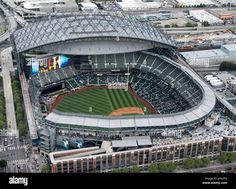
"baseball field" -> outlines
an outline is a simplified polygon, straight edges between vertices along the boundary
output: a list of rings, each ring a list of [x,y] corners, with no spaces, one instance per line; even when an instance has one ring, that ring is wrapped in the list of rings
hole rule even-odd
[[[56,109],[65,112],[84,113],[88,114],[105,115],[127,115],[146,114],[150,114],[151,110],[145,106],[143,102],[142,102],[127,91],[120,89],[111,89],[104,88],[100,89],[92,89],[76,93],[68,96],[64,96],[58,104],[57,103]]]

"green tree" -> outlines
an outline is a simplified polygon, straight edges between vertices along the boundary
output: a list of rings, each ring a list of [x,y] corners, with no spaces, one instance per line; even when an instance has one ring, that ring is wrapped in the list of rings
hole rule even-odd
[[[222,164],[227,162],[227,156],[225,152],[222,152],[218,158],[219,162]]]
[[[42,173],[49,173],[50,171],[50,167],[48,165],[44,165],[43,167],[42,165],[41,172]]]
[[[18,113],[16,117],[18,123],[19,122],[24,120],[23,114],[19,113]]]
[[[5,160],[0,160],[0,167],[3,168],[7,167],[7,161]]]
[[[113,173],[120,173],[122,172],[118,169],[114,169],[110,172]]]
[[[5,103],[5,99],[0,99],[0,105],[4,107]]]
[[[235,161],[236,159],[236,153],[234,152],[228,152],[227,154],[226,152],[227,162],[229,162],[230,163]]]
[[[13,92],[14,94],[20,91],[19,89],[19,85],[14,81],[13,80],[12,86]]]
[[[228,71],[236,70],[236,64],[230,62],[224,61],[220,64],[220,69],[219,67],[220,71],[225,71],[230,70]]]
[[[158,166],[159,173],[160,172],[168,172],[168,168],[166,163],[165,162],[161,162]]]
[[[4,103],[4,99],[0,99],[0,105],[3,106],[4,106],[5,102]]]
[[[20,137],[25,136],[26,136],[28,131],[27,132],[27,128],[23,122],[24,121],[20,121],[18,124],[19,133]]]
[[[159,172],[158,167],[159,166],[155,163],[153,163],[149,165],[148,168],[148,172],[152,173],[156,173]]]
[[[2,106],[0,102],[0,111],[2,114],[5,110],[4,106],[3,105]]]
[[[134,167],[130,168],[130,172],[133,173],[139,173],[140,172],[140,168],[137,166],[132,166]]]
[[[194,167],[197,168],[202,167],[203,163],[202,165],[202,160],[200,158],[196,158],[195,160],[194,158]]]
[[[172,22],[171,27],[176,28],[178,27],[178,24],[174,23],[173,24]]]
[[[185,159],[183,163],[184,167],[184,168],[188,169],[192,169],[194,166],[194,160],[192,158],[189,158]]]
[[[4,100],[4,96],[2,95],[0,95],[0,100],[3,104]]]
[[[236,152],[232,152],[233,160],[234,161],[236,161]]]
[[[173,162],[168,162],[167,165],[167,171],[170,172],[174,171],[176,168],[176,164]]]
[[[13,77],[12,78],[12,87],[13,91],[14,101],[16,112],[16,118],[18,126],[19,133],[20,137],[26,136],[28,131],[28,129],[24,122],[24,108],[22,100],[22,95],[21,86],[19,80],[19,76],[17,75]]]
[[[3,106],[4,106],[5,102],[4,99],[1,98],[0,101],[0,105]]]
[[[15,86],[15,88],[13,90],[14,95],[19,94],[21,97],[21,91],[20,86]]]
[[[210,163],[210,159],[208,157],[204,157],[202,160],[202,163],[204,167],[208,166]]]
[[[21,95],[19,93],[15,93],[14,96],[14,100],[16,104],[20,103],[21,101]]]
[[[233,33],[235,33],[235,27],[227,29]]]
[[[2,120],[0,120],[0,129],[2,129],[6,126],[4,125],[7,123]]]
[[[24,111],[22,106],[19,102],[17,105],[16,103],[16,113],[19,114],[23,114],[24,112],[22,111]]]
[[[120,169],[121,173],[129,173],[130,172],[128,168],[122,168],[124,169]]]
[[[209,22],[207,21],[203,21],[202,24],[202,26],[207,27],[205,26],[210,26]]]
[[[193,27],[193,24],[190,22],[188,22],[184,25],[187,27]]]
[[[168,28],[170,28],[170,26],[171,25],[167,24],[163,27]]]
[[[5,120],[5,116],[4,112],[0,112],[0,120]]]

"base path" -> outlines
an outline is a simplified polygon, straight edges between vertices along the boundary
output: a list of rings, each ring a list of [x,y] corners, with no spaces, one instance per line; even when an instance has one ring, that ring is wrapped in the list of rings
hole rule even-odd
[[[110,115],[111,116],[119,116],[133,114],[137,114],[144,115],[144,113],[142,109],[143,108],[135,107],[128,107],[124,108],[120,108],[113,111],[112,112]]]

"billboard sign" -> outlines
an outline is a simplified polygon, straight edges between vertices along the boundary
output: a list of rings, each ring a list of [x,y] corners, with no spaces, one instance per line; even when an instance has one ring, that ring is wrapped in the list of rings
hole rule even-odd
[[[31,72],[34,76],[34,74],[46,72],[54,70],[65,67],[65,66],[69,65],[69,60],[70,58],[64,55],[56,55],[58,56],[54,56],[45,58],[32,58],[31,60],[32,72]]]

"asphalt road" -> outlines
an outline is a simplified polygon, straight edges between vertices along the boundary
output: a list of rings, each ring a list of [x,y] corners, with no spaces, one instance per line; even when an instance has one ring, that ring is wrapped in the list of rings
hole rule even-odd
[[[0,61],[2,66],[2,70],[3,84],[4,92],[6,107],[6,112],[8,131],[14,136],[18,136],[17,124],[16,123],[15,110],[13,96],[11,81],[10,72],[14,70],[13,65],[11,54],[12,48],[10,47],[1,52],[0,55]]]
[[[7,171],[8,172],[12,172],[10,173],[17,172],[28,172],[28,168],[27,166],[29,158],[28,158],[26,154],[27,148],[26,146],[18,146],[14,144],[7,147],[1,147],[0,150],[0,159],[2,159],[6,160],[8,164]]]
[[[0,158],[3,159],[7,160],[8,162],[9,163],[18,162],[22,161],[26,159],[25,147],[24,146],[20,146],[12,145],[11,146],[0,148]]]
[[[9,47],[11,47],[10,41],[6,40],[5,41],[0,43],[0,52],[5,49]]]
[[[26,113],[27,121],[28,123],[30,136],[32,140],[38,138],[37,134],[37,130],[34,117],[33,114],[32,108],[31,104],[30,99],[28,88],[28,84],[24,74],[21,74],[20,77],[20,81],[21,83],[23,98],[26,111],[27,109]]]
[[[0,3],[0,10],[1,8],[8,21],[9,25],[9,33],[11,33],[15,31],[17,27],[17,22],[16,22],[13,14]]]
[[[212,8],[210,8],[192,7],[186,7],[182,8],[165,8],[151,9],[147,10],[149,11],[145,10],[134,10],[124,11],[124,12],[129,14],[133,14],[136,15],[134,14],[140,15],[145,14],[149,15],[150,14],[155,14],[161,11],[170,11],[172,14],[185,11],[193,10],[202,9],[206,10],[210,9]],[[225,10],[226,12],[228,9],[229,8],[221,7],[215,7],[213,8],[212,9],[213,9],[217,11],[217,9],[221,10]]]
[[[187,170],[175,171],[177,173],[187,173],[185,172],[192,173],[207,173],[207,172],[211,173],[215,172],[219,172],[231,167],[236,167],[236,162],[232,163],[224,164],[218,164],[212,165],[208,167],[199,168]]]
[[[5,17],[7,18],[8,24],[8,28],[6,32],[4,34],[0,35],[0,42],[3,42],[9,38],[11,33],[15,31],[17,28],[17,21],[16,23],[15,18],[12,12],[11,14],[8,9],[5,8],[1,2],[0,3],[0,8],[3,12]]]

